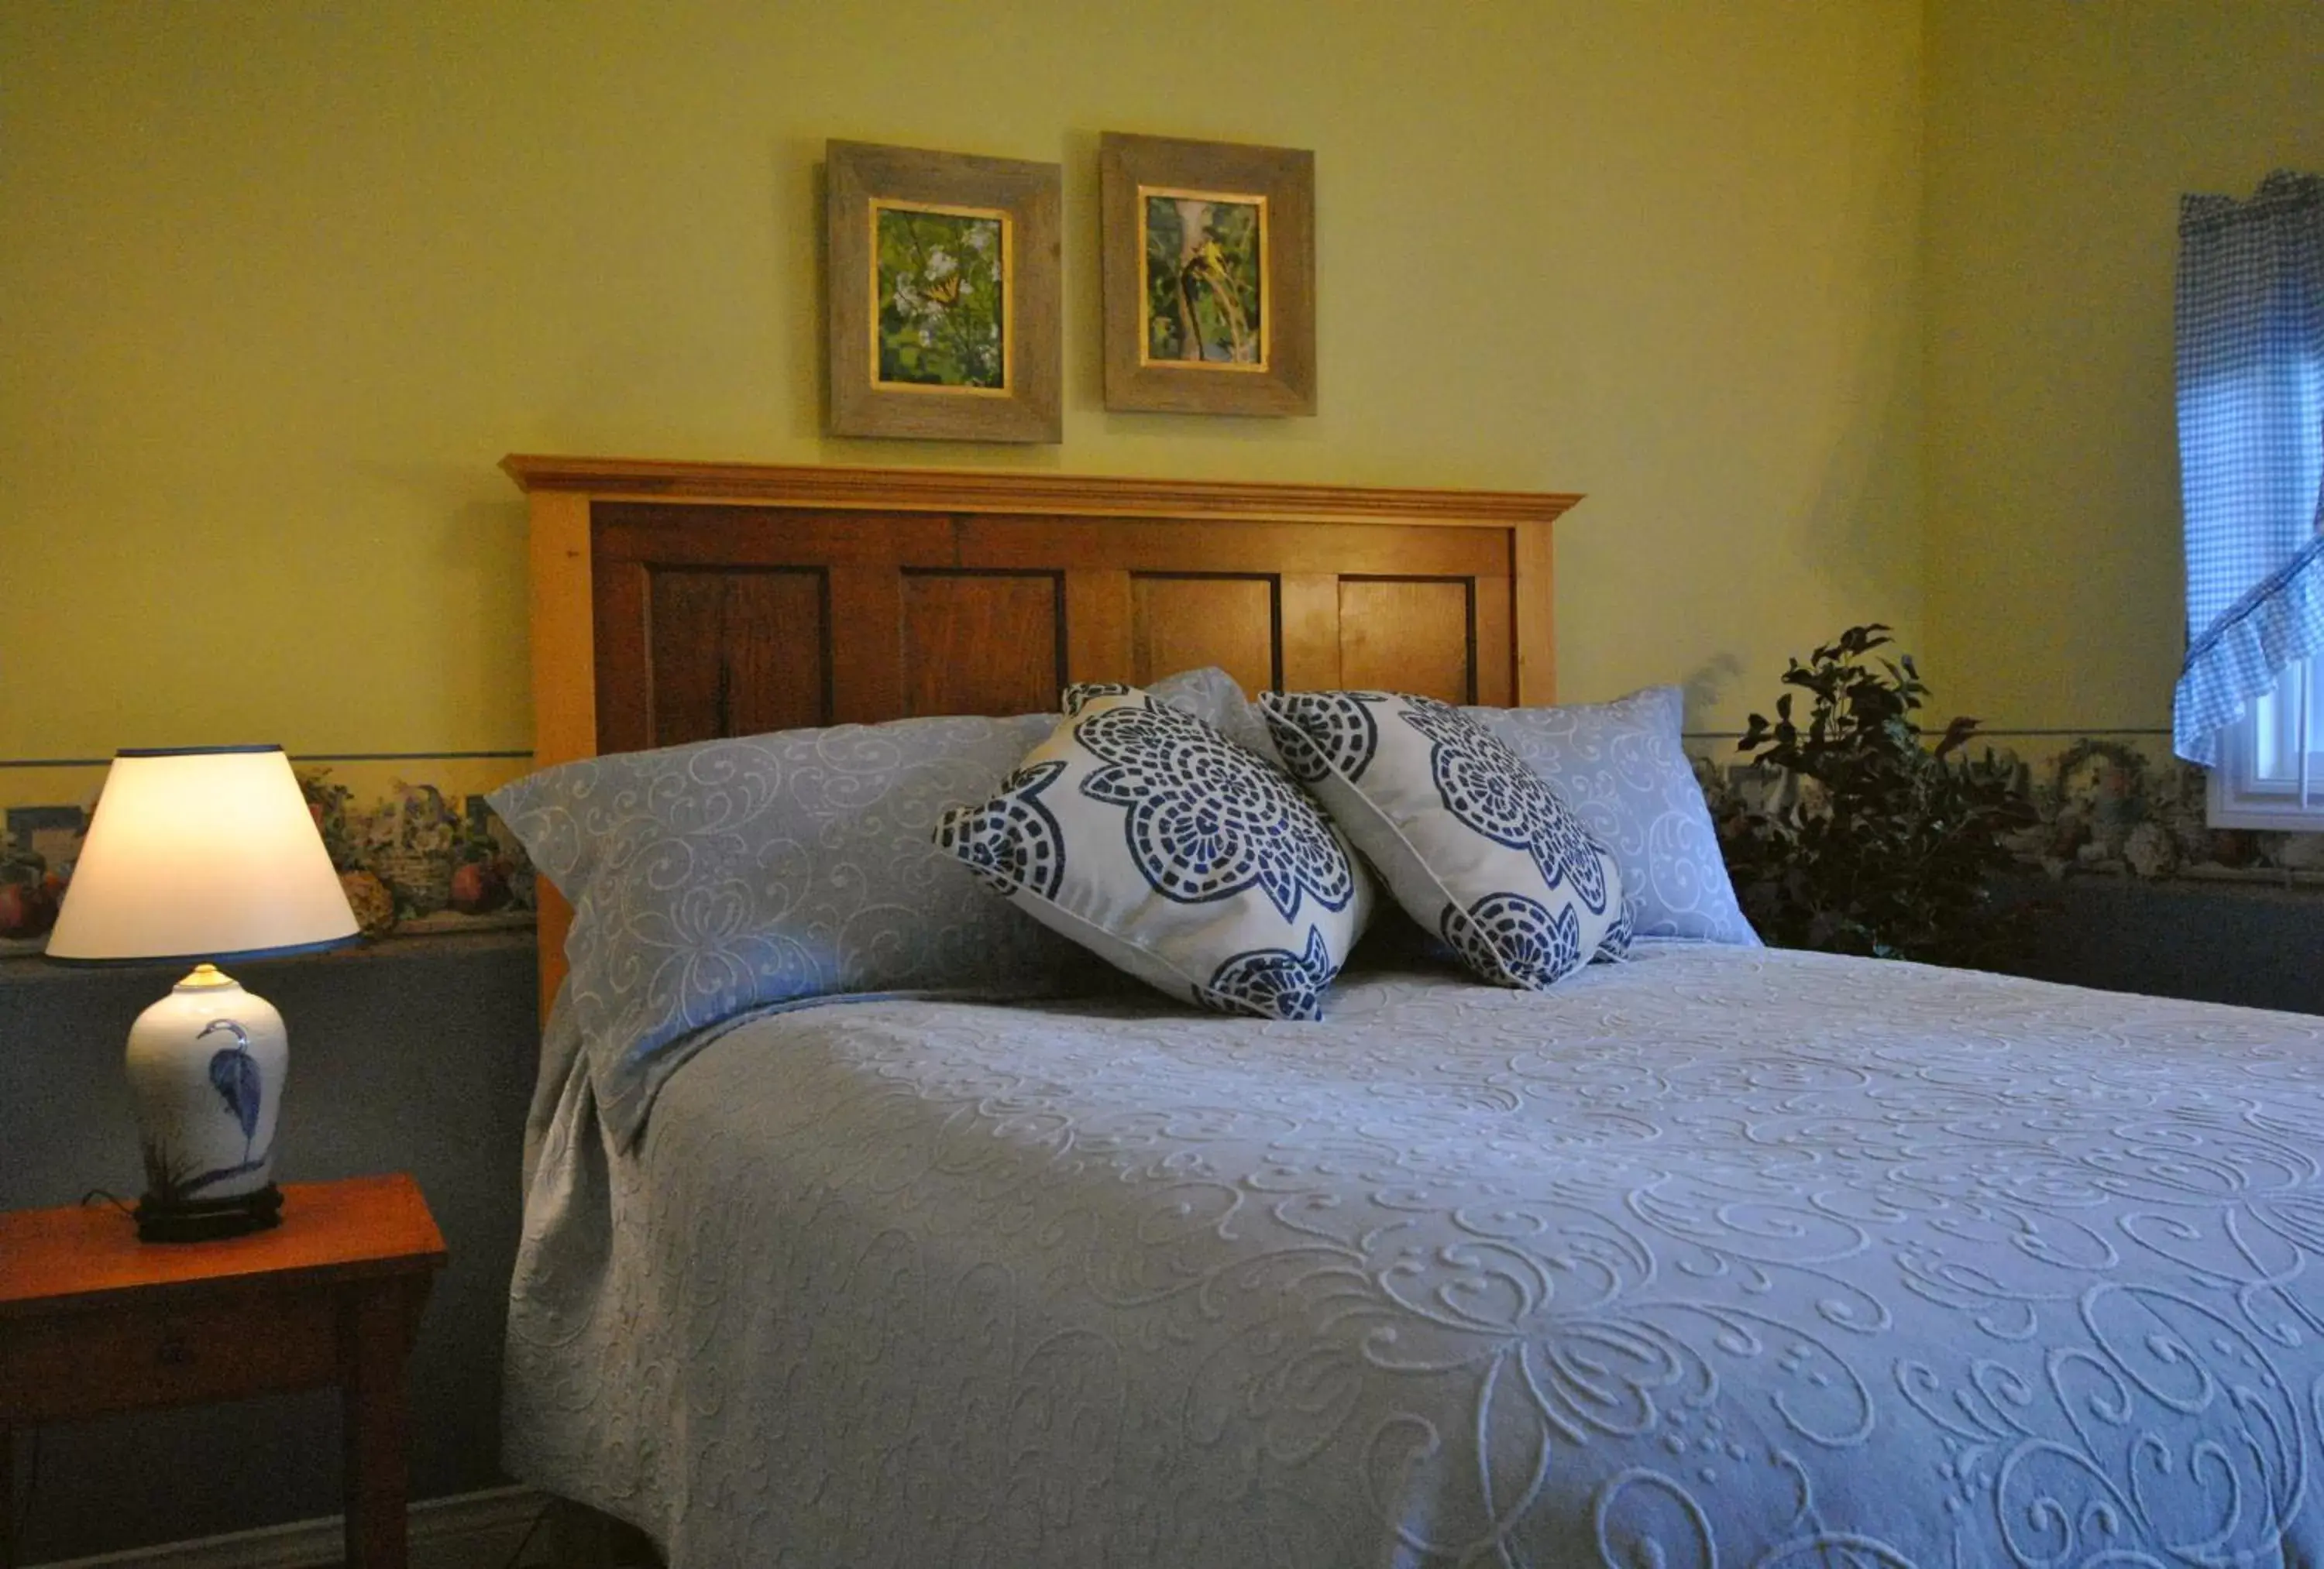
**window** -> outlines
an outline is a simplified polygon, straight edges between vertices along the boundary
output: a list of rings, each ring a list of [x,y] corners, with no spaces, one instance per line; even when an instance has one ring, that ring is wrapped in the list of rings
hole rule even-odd
[[[2192,195],[2181,200],[2175,334],[2189,643],[2173,698],[2173,751],[2211,770],[2209,818],[2221,827],[2324,830],[2324,177],[2273,172],[2249,200]]]
[[[2250,702],[2245,718],[2227,729],[2218,765],[2210,774],[2208,817],[2213,825],[2228,829],[2324,830],[2324,659],[2294,661],[2270,692]]]

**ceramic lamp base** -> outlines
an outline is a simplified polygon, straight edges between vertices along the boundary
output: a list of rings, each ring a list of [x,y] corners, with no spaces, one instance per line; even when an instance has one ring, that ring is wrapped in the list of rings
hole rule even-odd
[[[278,1187],[271,1181],[256,1191],[213,1200],[171,1199],[149,1194],[142,1198],[134,1212],[140,1241],[151,1243],[189,1243],[216,1240],[279,1226],[283,1198]]]
[[[138,1211],[141,1235],[148,1240],[197,1241],[277,1225],[280,1199],[272,1186],[272,1147],[288,1060],[287,1041],[278,1012],[210,965],[202,965],[139,1017],[129,1036],[126,1065],[145,1168],[144,1196]]]

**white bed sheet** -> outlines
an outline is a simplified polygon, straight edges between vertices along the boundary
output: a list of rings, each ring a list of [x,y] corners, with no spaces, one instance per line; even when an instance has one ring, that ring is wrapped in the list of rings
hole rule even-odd
[[[847,1003],[757,1020],[727,1032],[669,1078],[635,1152],[613,1151],[576,1070],[546,1123],[512,1299],[506,1460],[520,1476],[644,1525],[676,1564],[2094,1564],[2323,1562],[2324,1020],[2100,994],[2000,977],[1773,950],[1655,944],[1538,996],[1415,975],[1354,979],[1314,1025],[1213,1018],[1135,999],[1012,1007],[924,1002]]]

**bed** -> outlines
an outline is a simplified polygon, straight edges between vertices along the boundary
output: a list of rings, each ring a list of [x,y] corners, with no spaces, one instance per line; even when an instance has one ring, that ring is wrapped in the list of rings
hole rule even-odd
[[[2324,1560],[2314,1463],[2324,1452],[2324,1297],[2310,1278],[2324,1245],[2324,1021],[1716,942],[1650,940],[1541,994],[1480,986],[1408,950],[1350,966],[1320,1023],[1206,1017],[1149,991],[826,997],[693,1017],[628,1078],[564,986],[561,918],[542,939],[547,1029],[508,1355],[506,1459],[518,1476],[646,1529],[672,1564],[2290,1564]],[[1548,704],[1549,528],[1572,498],[521,459],[507,464],[533,496],[536,693],[542,762],[841,720],[1046,711],[1060,684],[1222,665],[1248,687],[1396,686],[1473,705]]]

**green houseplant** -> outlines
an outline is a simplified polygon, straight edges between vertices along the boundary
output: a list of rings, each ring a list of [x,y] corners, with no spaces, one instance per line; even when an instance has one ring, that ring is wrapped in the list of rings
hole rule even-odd
[[[1950,964],[1992,963],[2006,946],[2009,921],[1993,901],[1987,875],[2011,860],[2002,837],[2032,820],[2013,765],[1987,750],[1978,758],[1965,753],[1978,721],[1956,717],[1932,748],[1916,720],[1929,692],[1909,655],[1880,656],[1893,642],[1888,627],[1877,623],[1850,628],[1802,662],[1789,659],[1773,720],[1754,711],[1739,747],[1771,787],[1760,805],[1730,797],[1720,815],[1721,843],[1745,912],[1765,940],[1778,945]],[[1805,716],[1795,714],[1795,699],[1808,699]]]

